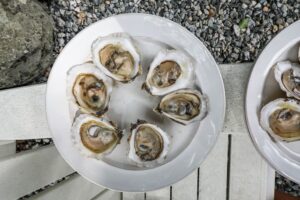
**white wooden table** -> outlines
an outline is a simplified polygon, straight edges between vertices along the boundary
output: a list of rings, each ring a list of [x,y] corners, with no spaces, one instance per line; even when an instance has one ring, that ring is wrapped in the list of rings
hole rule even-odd
[[[72,170],[61,157],[53,145],[21,153],[15,154],[15,140],[43,138],[52,138],[47,126],[45,111],[45,95],[46,85],[44,84],[0,91],[0,103],[1,107],[0,116],[1,125],[0,132],[0,198],[7,200],[16,199],[68,175],[73,174],[70,178],[32,197],[32,199],[52,200],[56,199],[71,200],[98,200],[102,199],[119,200],[186,200],[272,200],[274,196],[275,173],[260,156],[253,145],[246,128],[244,117],[244,99],[248,78],[253,64],[220,65],[220,69],[222,73],[226,90],[227,106],[225,125],[216,145],[203,164],[189,176],[174,185],[156,191],[144,193],[121,193],[102,188],[86,180]]]

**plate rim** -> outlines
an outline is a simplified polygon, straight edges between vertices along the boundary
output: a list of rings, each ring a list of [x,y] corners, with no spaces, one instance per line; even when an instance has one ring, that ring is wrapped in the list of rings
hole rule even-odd
[[[223,78],[219,66],[211,53],[206,46],[202,40],[198,38],[186,28],[175,22],[166,18],[155,15],[144,13],[124,13],[122,14],[114,15],[97,21],[89,25],[76,34],[65,46],[60,52],[61,54],[64,50],[72,41],[75,37],[81,33],[86,29],[96,25],[99,21],[110,20],[114,18],[121,17],[131,16],[135,16],[139,17],[146,16],[154,18],[165,21],[165,22],[170,23],[186,33],[190,36],[196,39],[203,46],[211,60],[216,67],[217,72],[215,76],[219,78],[221,84],[218,86],[222,89],[221,92],[222,92],[221,96],[223,97],[221,100],[223,105],[223,109],[221,112],[221,120],[219,123],[223,126],[217,127],[220,129],[215,133],[217,133],[212,144],[205,155],[202,160],[197,162],[197,166],[189,170],[186,170],[184,175],[177,179],[167,183],[168,184],[162,184],[158,186],[154,187],[150,189],[136,190],[135,189],[131,190],[123,190],[119,188],[110,187],[108,188],[115,191],[126,192],[146,192],[155,190],[163,188],[171,185],[178,182],[186,177],[200,166],[210,153],[215,146],[218,140],[224,126],[226,111],[226,99],[225,88]],[[52,136],[54,135],[53,134],[49,124],[49,113],[47,112],[49,103],[48,94],[49,84],[47,84],[46,91],[46,116],[50,131]],[[100,184],[92,180],[83,174],[79,173],[80,175],[84,177],[89,181],[106,188],[108,187]],[[68,164],[71,168],[77,171],[69,162],[69,160],[67,160],[62,156],[63,158]],[[56,63],[60,54],[56,58],[56,59],[52,66],[55,66]],[[51,71],[48,80],[52,81],[51,80]],[[58,151],[61,156],[61,154],[56,145],[55,145],[55,147]],[[151,170],[152,169],[138,170],[141,171]],[[52,137],[54,142],[55,143],[55,139]],[[126,170],[125,168],[120,170]]]

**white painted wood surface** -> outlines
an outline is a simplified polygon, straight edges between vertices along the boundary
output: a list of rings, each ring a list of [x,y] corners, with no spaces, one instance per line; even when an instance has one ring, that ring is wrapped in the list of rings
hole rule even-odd
[[[159,190],[148,192],[146,194],[146,199],[149,200],[170,200],[170,187],[166,187],[164,188],[163,188]]]
[[[57,151],[53,146],[42,148],[37,151],[31,151],[20,153],[0,159],[0,197],[5,197],[5,200],[14,200],[29,193],[49,184],[67,175],[72,173],[73,171],[60,156]]]
[[[252,199],[262,200],[267,198],[266,185],[268,177],[268,165],[261,157],[257,152],[255,148],[252,144],[252,142],[248,135],[240,136],[242,135],[237,135],[232,137],[231,159],[230,182],[230,200],[240,200],[241,198],[244,200],[254,200]]]
[[[16,141],[12,140],[7,140],[5,141],[0,141],[0,158],[6,157],[7,156],[14,155],[16,152]]]
[[[180,181],[172,186],[172,199],[175,200],[189,199],[190,200],[197,200],[198,180],[198,170],[195,170],[195,171],[181,181]]]
[[[121,192],[117,192],[109,190],[106,190],[102,192],[95,196],[96,197],[91,198],[91,200],[122,200],[122,194]],[[70,200],[72,200],[71,198]]]
[[[0,93],[0,103],[1,107],[0,118],[1,123],[0,136],[0,140],[32,139],[37,138],[46,138],[51,137],[47,124],[45,110],[45,95],[46,87],[45,83],[40,85],[37,85],[17,88],[13,89],[3,90]]]
[[[56,200],[54,199],[60,200],[58,199],[67,200],[86,200],[90,199],[94,197],[101,192],[102,192],[107,189],[105,189],[94,184],[88,181],[79,175],[75,174],[67,180],[64,181],[56,185],[48,190],[46,190],[33,197],[32,199],[37,200]]]
[[[199,200],[226,200],[227,174],[227,161],[228,139],[228,135],[221,134],[215,146],[207,158],[200,167],[199,182]]]
[[[226,102],[226,113],[225,122],[223,130],[223,133],[228,134],[238,134],[242,133],[246,131],[246,126],[244,114],[244,98],[245,96],[247,83],[249,78],[253,63],[247,63],[243,64],[230,64],[220,65],[220,69],[223,79],[225,88]]]
[[[275,184],[275,170],[268,165],[267,166],[267,174],[262,176],[266,177],[266,179],[264,183],[263,180],[261,184],[262,186],[262,192],[261,199],[264,200],[274,200]],[[264,198],[265,197],[267,198]]]
[[[145,193],[137,193],[127,192],[123,192],[123,200],[144,200],[145,198]]]
[[[244,99],[248,77],[250,73],[252,64],[221,65],[220,68],[224,79],[227,101],[225,125],[217,144],[208,157],[200,167],[199,182],[197,187],[197,171],[172,186],[172,192],[170,192],[170,187],[147,193],[146,200],[169,200],[172,193],[172,199],[197,199],[197,190],[199,190],[199,199],[202,200],[225,200],[227,195],[230,200],[240,199],[247,200],[254,199],[269,200],[273,199],[274,183],[274,171],[270,169],[254,148],[247,131],[244,116]],[[20,100],[7,104],[0,114],[0,120],[6,119],[6,123],[0,131],[0,139],[46,138],[51,136],[47,127],[46,120],[44,98],[45,100],[45,85],[39,85],[37,86],[25,87],[9,90],[0,91],[0,103],[7,99],[15,98]],[[15,182],[8,186],[0,189],[0,196],[6,190],[11,191],[17,189],[15,196],[28,193],[36,188],[49,181],[67,174],[72,171],[59,156],[57,152],[51,146],[50,150],[41,150],[26,157],[26,154],[9,159],[1,160],[0,165],[0,182],[4,183],[9,178],[2,173],[14,167],[17,172],[14,177],[18,177]],[[47,181],[38,181],[38,185],[32,177],[39,177],[32,170],[28,170],[32,161],[33,169],[42,168],[36,166],[43,165],[47,173]],[[122,197],[120,193],[109,191],[103,191],[92,199],[118,199]],[[144,193],[122,193],[123,200],[134,200],[145,199]],[[229,173],[227,173],[227,156],[229,144],[231,143],[229,169]],[[61,166],[57,167],[55,172],[51,164],[56,162],[60,163]],[[25,166],[25,175],[17,175],[23,172],[17,166]],[[40,164],[35,160],[41,160],[46,157],[46,165]],[[69,182],[69,184],[61,185],[62,189],[56,188],[64,192],[63,188],[75,183]],[[47,161],[54,158],[60,161]],[[12,116],[6,113],[17,113]],[[49,154],[45,155],[45,151],[52,152]],[[30,184],[22,185],[30,181]],[[11,199],[11,195],[6,199]],[[21,164],[24,161],[25,165]]]

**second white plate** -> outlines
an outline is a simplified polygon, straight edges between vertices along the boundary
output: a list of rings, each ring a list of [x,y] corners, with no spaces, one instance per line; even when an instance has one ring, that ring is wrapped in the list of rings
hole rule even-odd
[[[298,21],[289,26],[277,35],[265,48],[257,60],[254,67],[249,80],[246,99],[246,115],[248,127],[252,138],[258,150],[271,166],[277,170],[281,174],[298,183],[300,183],[300,141],[290,142],[276,141],[260,126],[259,121],[260,109],[266,104],[271,101],[281,97],[286,97],[285,93],[281,91],[279,85],[275,80],[273,67],[278,61],[289,60],[295,62],[299,62],[297,56],[298,50],[300,43],[300,21]]]

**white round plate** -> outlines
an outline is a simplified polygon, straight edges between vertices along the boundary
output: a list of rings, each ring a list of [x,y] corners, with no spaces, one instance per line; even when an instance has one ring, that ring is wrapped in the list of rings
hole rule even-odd
[[[82,31],[69,42],[57,58],[52,70],[48,81],[46,102],[48,123],[52,133],[55,145],[62,156],[73,169],[89,180],[99,185],[112,189],[122,191],[143,192],[158,189],[173,184],[186,176],[198,167],[205,158],[214,145],[223,125],[225,109],[225,98],[223,82],[217,65],[206,47],[191,33],[176,23],[160,17],[143,14],[124,14],[105,19],[91,25]],[[108,115],[111,120],[117,123],[120,128],[125,129],[125,134],[121,141],[114,151],[102,160],[83,157],[72,144],[70,134],[71,120],[66,93],[66,72],[73,66],[88,61],[90,57],[91,43],[99,36],[103,36],[116,32],[126,32],[133,37],[141,54],[144,73],[131,83],[127,84],[115,83],[109,107]],[[195,83],[209,98],[209,113],[203,121],[184,126],[162,117],[152,111],[159,100],[140,89],[145,79],[148,67],[155,55],[162,48],[174,48],[184,50],[196,60],[195,72],[196,78]],[[166,161],[152,168],[139,168],[127,159],[128,145],[127,141],[130,123],[135,123],[139,119],[143,119],[156,124],[171,135],[171,146]]]
[[[277,170],[281,174],[298,183],[300,183],[300,141],[291,142],[275,141],[267,132],[263,130],[259,123],[260,113],[261,108],[269,102],[281,97],[286,97],[285,93],[281,91],[279,85],[276,81],[274,75],[273,67],[278,61],[289,60],[295,62],[299,62],[297,56],[300,43],[300,21],[294,23],[279,33],[265,48],[260,55],[256,62],[250,77],[247,90],[246,101],[246,118],[250,134],[258,150],[271,166]]]

